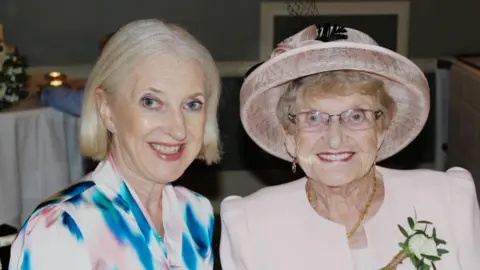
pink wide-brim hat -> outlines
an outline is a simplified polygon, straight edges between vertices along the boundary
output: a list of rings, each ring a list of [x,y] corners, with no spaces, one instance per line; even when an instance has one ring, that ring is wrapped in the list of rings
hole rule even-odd
[[[247,133],[255,143],[267,152],[283,160],[292,161],[292,157],[288,153],[285,148],[283,128],[277,116],[277,106],[280,99],[285,93],[290,82],[298,78],[323,72],[342,70],[355,70],[371,74],[384,81],[387,92],[396,104],[396,112],[385,135],[384,141],[377,155],[377,161],[381,161],[395,154],[404,148],[418,136],[426,122],[430,107],[428,82],[422,70],[407,58],[393,51],[379,46],[371,37],[357,30],[330,25],[322,27],[312,25],[279,44],[271,54],[271,58],[254,69],[247,77],[242,86],[240,94],[240,105],[241,121]],[[343,29],[344,33],[339,32],[335,38],[335,29]],[[329,42],[328,34],[332,37]]]

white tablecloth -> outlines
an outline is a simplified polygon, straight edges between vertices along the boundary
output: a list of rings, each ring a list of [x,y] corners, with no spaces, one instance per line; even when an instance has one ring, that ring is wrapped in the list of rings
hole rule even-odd
[[[0,224],[6,223],[14,226],[19,227],[41,201],[67,186],[83,175],[82,161],[78,148],[78,141],[79,121],[75,118],[49,108],[40,108],[35,110],[4,113],[0,113]]]

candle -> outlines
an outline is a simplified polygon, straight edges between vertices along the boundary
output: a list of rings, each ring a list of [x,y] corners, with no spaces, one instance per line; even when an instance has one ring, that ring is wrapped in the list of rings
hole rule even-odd
[[[66,79],[66,75],[65,75],[60,72],[56,71],[52,71],[44,75],[44,77],[47,81],[58,80],[65,81]]]
[[[56,78],[61,76],[61,73],[60,72],[52,71],[54,72],[50,72],[49,75],[50,77],[55,78]]]
[[[54,87],[58,87],[62,85],[63,85],[63,81],[61,80],[51,80],[49,84]]]

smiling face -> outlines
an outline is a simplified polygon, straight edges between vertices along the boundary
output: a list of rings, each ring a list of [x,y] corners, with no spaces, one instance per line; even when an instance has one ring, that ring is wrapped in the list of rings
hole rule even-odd
[[[334,71],[326,73],[317,74],[302,78],[292,83],[278,105],[277,113],[285,131],[286,147],[291,156],[296,158],[299,165],[310,179],[321,182],[329,186],[341,186],[349,183],[366,175],[370,170],[376,159],[377,153],[382,144],[385,132],[388,127],[395,110],[394,102],[388,95],[381,80],[371,75],[354,71]]]
[[[376,155],[383,139],[381,129],[375,124],[369,128],[357,130],[353,130],[349,129],[345,119],[340,122],[338,117],[333,117],[329,123],[327,129],[321,131],[313,130],[299,130],[295,139],[297,150],[297,159],[299,164],[305,172],[310,178],[318,180],[329,186],[341,186],[346,184],[365,175],[370,169],[376,158]],[[375,121],[375,116],[371,113],[377,109],[375,102],[371,97],[359,94],[354,94],[346,96],[335,96],[319,98],[302,106],[303,111],[313,111],[326,112],[332,115],[342,114],[347,117],[349,110],[366,110],[363,115],[370,113],[369,119]],[[357,121],[354,119],[361,119],[360,114],[353,111],[350,115],[350,121]]]
[[[173,54],[160,54],[151,57],[139,66],[135,70],[111,96],[106,96],[101,89],[97,89],[100,112],[107,128],[112,134],[112,150],[115,159],[121,159],[130,172],[141,178],[160,183],[168,183],[177,180],[197,156],[202,149],[206,118],[206,109],[205,76],[197,62],[183,59]]]

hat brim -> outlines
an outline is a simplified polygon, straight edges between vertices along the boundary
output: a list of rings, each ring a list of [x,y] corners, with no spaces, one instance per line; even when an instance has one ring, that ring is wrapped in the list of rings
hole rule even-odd
[[[324,72],[340,70],[353,70],[370,73],[384,81],[388,93],[396,104],[396,110],[377,156],[377,162],[392,156],[404,148],[416,138],[423,128],[427,120],[430,107],[429,88],[427,80],[423,72],[409,59],[397,53],[379,46],[342,41],[337,42],[313,44],[290,50],[268,60],[252,72],[246,79],[241,89],[240,98],[241,105],[240,110],[242,124],[246,132],[257,145],[267,152],[277,157],[289,161],[293,160],[285,148],[282,127],[277,116],[277,105],[292,80],[306,76]]]

